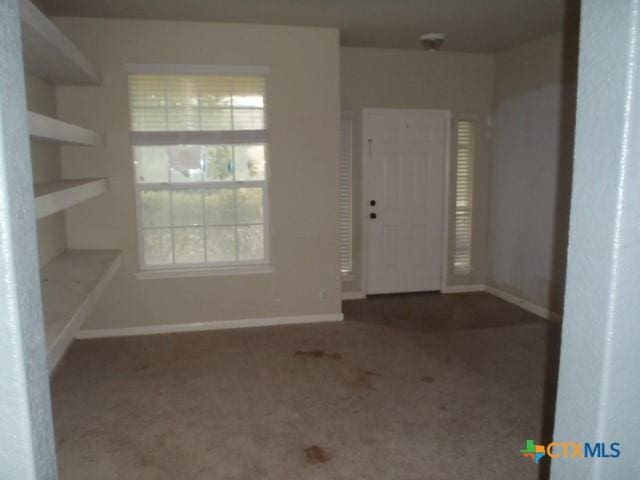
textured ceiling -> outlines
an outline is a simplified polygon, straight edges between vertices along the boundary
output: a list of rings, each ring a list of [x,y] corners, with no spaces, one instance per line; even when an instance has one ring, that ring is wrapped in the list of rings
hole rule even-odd
[[[563,29],[565,0],[35,0],[48,15],[208,21],[335,27],[341,29],[341,45],[413,49],[419,48],[418,35],[427,32],[443,32],[448,36],[443,50],[478,52],[498,52],[516,45]]]

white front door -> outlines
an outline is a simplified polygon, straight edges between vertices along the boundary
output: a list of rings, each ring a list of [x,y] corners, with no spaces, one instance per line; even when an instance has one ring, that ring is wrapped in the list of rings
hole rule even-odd
[[[363,123],[363,154],[365,165],[365,192],[367,245],[367,293],[372,294],[439,290],[441,285],[445,167],[449,117],[446,112],[415,110],[376,110],[364,110]]]

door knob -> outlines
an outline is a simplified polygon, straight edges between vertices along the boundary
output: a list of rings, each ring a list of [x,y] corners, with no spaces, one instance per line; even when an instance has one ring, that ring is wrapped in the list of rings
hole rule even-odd
[[[376,201],[374,200],[372,200],[369,202],[370,206],[374,206],[376,205]]]
[[[370,213],[369,217],[372,219],[376,219],[377,218],[377,214],[375,213]]]

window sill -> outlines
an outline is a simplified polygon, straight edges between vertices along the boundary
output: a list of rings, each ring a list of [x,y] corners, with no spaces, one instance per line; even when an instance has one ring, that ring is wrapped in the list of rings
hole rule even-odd
[[[272,274],[274,269],[272,265],[250,265],[248,266],[236,266],[211,268],[193,269],[157,270],[152,270],[140,271],[135,274],[137,279],[141,280],[158,279],[185,278],[196,277],[219,276],[251,275],[266,274]]]

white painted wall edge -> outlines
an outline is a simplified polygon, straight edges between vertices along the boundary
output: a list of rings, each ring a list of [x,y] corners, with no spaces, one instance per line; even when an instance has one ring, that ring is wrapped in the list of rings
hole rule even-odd
[[[346,300],[355,300],[362,299],[366,298],[366,294],[362,291],[360,291],[354,292],[351,291],[347,292],[342,292],[341,297],[343,301]]]
[[[106,338],[115,337],[148,335],[174,333],[232,329],[270,326],[333,322],[344,321],[343,313],[330,314],[292,316],[246,319],[174,324],[116,328],[112,329],[99,329],[81,330],[77,332],[76,339]]]

